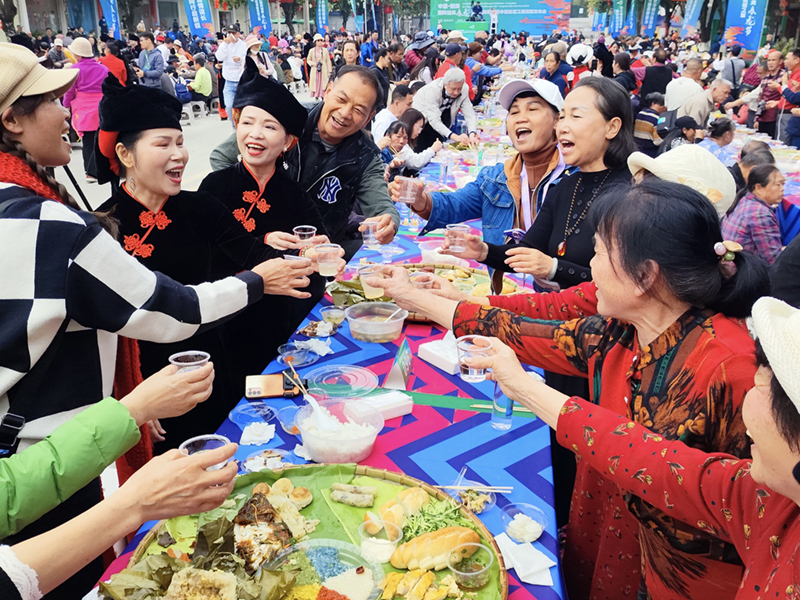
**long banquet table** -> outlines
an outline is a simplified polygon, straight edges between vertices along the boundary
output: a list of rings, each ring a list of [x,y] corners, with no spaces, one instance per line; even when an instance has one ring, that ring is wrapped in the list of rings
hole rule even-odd
[[[381,385],[392,364],[399,345],[406,338],[414,356],[408,391],[416,403],[411,414],[387,421],[371,455],[361,464],[405,473],[435,485],[446,485],[453,482],[464,464],[468,467],[466,479],[497,486],[514,486],[511,494],[498,496],[497,506],[479,516],[494,536],[503,532],[500,507],[512,502],[525,502],[535,505],[545,512],[549,522],[545,532],[534,545],[552,560],[559,561],[555,513],[549,430],[542,421],[534,417],[515,414],[511,429],[504,433],[491,428],[489,411],[469,408],[475,402],[492,403],[494,383],[470,384],[447,374],[416,356],[418,346],[422,343],[444,337],[445,330],[433,324],[406,322],[400,339],[386,344],[365,343],[353,339],[346,324],[332,338],[333,354],[322,357],[314,364],[298,370],[300,376],[322,365],[342,364],[365,367],[378,376]],[[553,580],[553,587],[522,584],[513,570],[509,572],[509,599],[514,600],[562,600],[566,597],[559,565],[550,569]],[[392,259],[393,263],[420,262],[421,256],[416,242],[424,240],[403,226],[393,243],[403,251]],[[276,436],[265,446],[240,446],[236,456],[240,461],[267,448],[279,448],[292,451],[301,439],[284,432],[276,420]],[[151,522],[143,525],[134,539],[104,575],[103,580],[124,568],[142,537],[155,523]],[[227,419],[216,431],[237,443],[243,433],[238,425]],[[350,261],[350,268],[364,258],[372,262],[381,262],[380,253],[363,248]],[[267,399],[267,403],[276,411],[301,400]],[[331,304],[330,297],[324,297],[301,326],[311,319],[320,321],[319,308]],[[279,373],[284,367],[273,360],[263,373]],[[291,453],[292,462],[303,463],[302,459]],[[473,227],[479,229],[480,222],[470,222]],[[296,334],[291,339],[307,339]]]

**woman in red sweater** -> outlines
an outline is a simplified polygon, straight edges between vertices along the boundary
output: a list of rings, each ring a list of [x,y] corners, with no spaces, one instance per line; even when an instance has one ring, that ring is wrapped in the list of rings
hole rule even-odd
[[[749,450],[739,409],[755,373],[754,346],[742,321],[768,282],[765,264],[743,251],[734,255],[736,275],[731,264],[722,265],[714,246],[724,250],[716,211],[703,196],[687,187],[662,181],[647,181],[626,191],[612,192],[596,200],[593,210],[597,225],[596,255],[592,262],[594,282],[556,294],[535,297],[535,303],[523,297],[492,296],[490,306],[440,299],[413,290],[398,271],[383,287],[401,306],[417,308],[458,335],[473,333],[496,337],[510,345],[520,360],[557,372],[589,378],[590,401],[651,428],[662,439],[681,440],[703,452],[721,451],[743,457]],[[563,564],[571,598],[623,598],[642,590],[651,598],[733,598],[743,573],[734,545],[719,541],[713,533],[692,521],[680,522],[647,501],[650,497],[624,496],[620,488],[586,461],[579,461]],[[599,448],[606,438],[594,437]]]
[[[119,49],[116,43],[109,41],[106,45],[104,56],[100,58],[100,62],[105,65],[108,69],[120,82],[124,87],[127,83],[127,69],[125,63],[120,57]]]

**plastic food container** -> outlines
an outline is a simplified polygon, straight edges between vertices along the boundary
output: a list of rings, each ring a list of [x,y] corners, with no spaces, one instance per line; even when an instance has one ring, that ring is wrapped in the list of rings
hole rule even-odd
[[[490,577],[490,569],[494,561],[494,554],[486,545],[475,543],[467,543],[456,547],[449,554],[447,558],[447,565],[451,571],[459,588],[466,591],[473,591],[481,589],[489,583]]]
[[[365,302],[348,307],[345,311],[345,316],[350,326],[352,337],[358,340],[371,343],[387,343],[395,340],[400,336],[404,321],[409,313],[405,310],[401,310],[392,316],[399,309],[395,304],[384,302]]]
[[[336,432],[322,432],[316,429],[310,430],[305,426],[312,415],[313,407],[309,405],[303,407],[297,412],[295,423],[300,432],[304,448],[313,462],[339,464],[360,462],[370,456],[378,434],[383,429],[384,419],[379,411],[365,403],[345,400],[330,400],[318,403],[327,410],[344,425]],[[372,431],[367,434],[355,431],[354,425],[371,425]],[[313,420],[307,424],[312,426]]]
[[[544,512],[535,506],[525,503],[511,503],[502,508],[502,520],[505,531],[511,539],[518,543],[525,543],[518,539],[516,535],[512,535],[513,531],[509,532],[509,527],[517,514],[523,514],[540,524],[544,533],[548,525],[548,520]],[[536,540],[527,540],[531,542]]]

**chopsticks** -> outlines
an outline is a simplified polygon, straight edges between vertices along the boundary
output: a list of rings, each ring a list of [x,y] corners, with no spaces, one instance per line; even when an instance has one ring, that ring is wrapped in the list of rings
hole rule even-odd
[[[513,491],[513,487],[507,486],[489,486],[473,485],[469,486],[465,485],[451,485],[449,486],[435,486],[440,489],[447,490],[471,490],[481,492],[486,492],[509,493]]]
[[[479,409],[490,410],[494,407],[490,404],[474,404],[469,407],[473,409]],[[513,410],[516,412],[532,413],[531,410],[521,406],[514,406]]]

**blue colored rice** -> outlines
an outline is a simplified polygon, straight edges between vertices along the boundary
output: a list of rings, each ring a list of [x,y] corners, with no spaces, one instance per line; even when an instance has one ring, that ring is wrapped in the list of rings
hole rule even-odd
[[[307,555],[318,574],[323,581],[347,571],[350,567],[343,564],[339,561],[338,552],[337,548],[327,547],[322,548],[316,548],[307,552]]]

